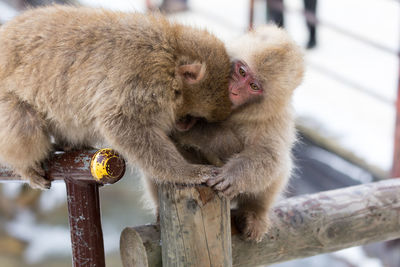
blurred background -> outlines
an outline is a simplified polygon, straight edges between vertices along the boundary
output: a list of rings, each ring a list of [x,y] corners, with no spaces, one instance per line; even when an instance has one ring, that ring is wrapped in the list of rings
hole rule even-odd
[[[31,6],[55,3],[61,3],[99,7],[115,10],[145,12],[159,9],[172,19],[190,25],[208,29],[227,43],[247,31],[251,25],[256,26],[271,21],[285,27],[290,34],[305,51],[307,68],[303,84],[296,90],[294,98],[300,141],[294,149],[297,167],[286,196],[310,193],[379,180],[395,175],[392,170],[396,113],[396,103],[399,75],[400,0],[317,0],[194,0],[71,0],[67,1],[35,0],[0,0],[0,24],[4,23]],[[71,266],[71,250],[66,203],[65,184],[55,182],[50,190],[43,192],[32,190],[20,183],[0,183],[0,266]],[[107,266],[121,266],[119,254],[119,234],[125,227],[150,223],[156,221],[145,204],[139,171],[131,169],[119,183],[101,188],[101,208]],[[360,266],[364,267],[387,266],[400,266],[400,248],[397,242],[373,244],[273,266]]]

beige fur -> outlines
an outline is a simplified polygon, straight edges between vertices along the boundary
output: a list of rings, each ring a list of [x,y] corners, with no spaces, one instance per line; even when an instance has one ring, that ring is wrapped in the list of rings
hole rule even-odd
[[[237,210],[232,212],[237,226],[245,239],[260,241],[269,228],[268,212],[277,197],[285,187],[290,176],[292,167],[292,161],[291,150],[296,138],[291,100],[294,89],[300,84],[303,74],[303,55],[300,49],[289,37],[285,31],[273,26],[267,26],[246,34],[239,39],[234,41],[228,51],[234,59],[245,60],[262,84],[264,91],[261,101],[253,102],[243,105],[236,109],[226,121],[219,123],[199,123],[189,131],[185,133],[176,133],[174,137],[179,148],[185,152],[185,157],[196,163],[204,162],[206,158],[211,164],[225,163],[216,183],[210,179],[207,183],[230,198],[234,198],[237,202]]]
[[[200,183],[214,172],[211,167],[190,164],[179,154],[168,136],[178,119],[187,115],[202,117],[212,121],[224,120],[230,113],[230,103],[227,92],[230,69],[229,59],[223,43],[207,32],[168,22],[164,17],[133,13],[112,12],[101,9],[54,6],[28,11],[2,26],[0,30],[0,141],[0,157],[24,178],[30,180],[31,186],[39,188],[50,187],[49,181],[44,178],[40,163],[47,158],[52,148],[49,137],[54,136],[58,143],[71,145],[75,147],[92,146],[99,142],[107,143],[120,152],[130,164],[137,163],[146,172],[165,181],[186,183]]]

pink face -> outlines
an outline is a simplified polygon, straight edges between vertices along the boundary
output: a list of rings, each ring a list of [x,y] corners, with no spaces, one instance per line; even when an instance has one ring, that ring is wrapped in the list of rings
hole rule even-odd
[[[233,71],[231,79],[229,86],[229,96],[231,101],[233,105],[232,108],[234,109],[246,103],[254,100],[259,97],[261,97],[263,93],[263,89],[260,82],[256,79],[254,74],[250,67],[244,62],[239,60],[233,61]]]

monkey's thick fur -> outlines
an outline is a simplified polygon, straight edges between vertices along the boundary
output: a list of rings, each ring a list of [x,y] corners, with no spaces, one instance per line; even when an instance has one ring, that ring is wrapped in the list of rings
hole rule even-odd
[[[0,28],[0,158],[24,178],[29,180],[32,187],[45,188],[50,186],[50,182],[43,178],[44,173],[40,165],[52,149],[51,136],[60,144],[78,147],[94,146],[104,142],[121,153],[129,163],[136,163],[146,172],[165,181],[187,183],[200,183],[215,172],[212,167],[189,164],[184,160],[168,137],[177,120],[188,115],[205,118],[210,121],[224,120],[229,114],[231,105],[227,91],[230,72],[230,62],[223,43],[207,32],[169,22],[160,16],[152,16],[133,13],[112,12],[100,9],[53,6],[27,11]]]
[[[237,209],[232,212],[235,221],[244,238],[249,240],[260,241],[270,226],[268,216],[268,212],[276,198],[284,189],[291,174],[292,166],[291,150],[296,138],[293,113],[291,103],[292,93],[302,80],[304,66],[302,50],[295,44],[285,31],[274,26],[265,26],[247,34],[232,42],[227,51],[233,59],[237,59],[247,62],[257,79],[261,83],[264,90],[263,94],[259,101],[247,103],[234,110],[227,120],[220,123],[199,123],[187,132],[174,134],[174,138],[185,156],[193,162],[208,162],[215,165],[223,162],[222,172],[217,177],[218,183],[213,187],[218,191],[224,191],[226,196],[237,202]]]

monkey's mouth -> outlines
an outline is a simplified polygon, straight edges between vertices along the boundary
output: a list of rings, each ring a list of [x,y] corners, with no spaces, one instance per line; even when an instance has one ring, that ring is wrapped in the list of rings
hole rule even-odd
[[[186,116],[179,119],[176,123],[176,127],[178,131],[187,131],[196,123],[198,119],[189,115],[186,115]]]

